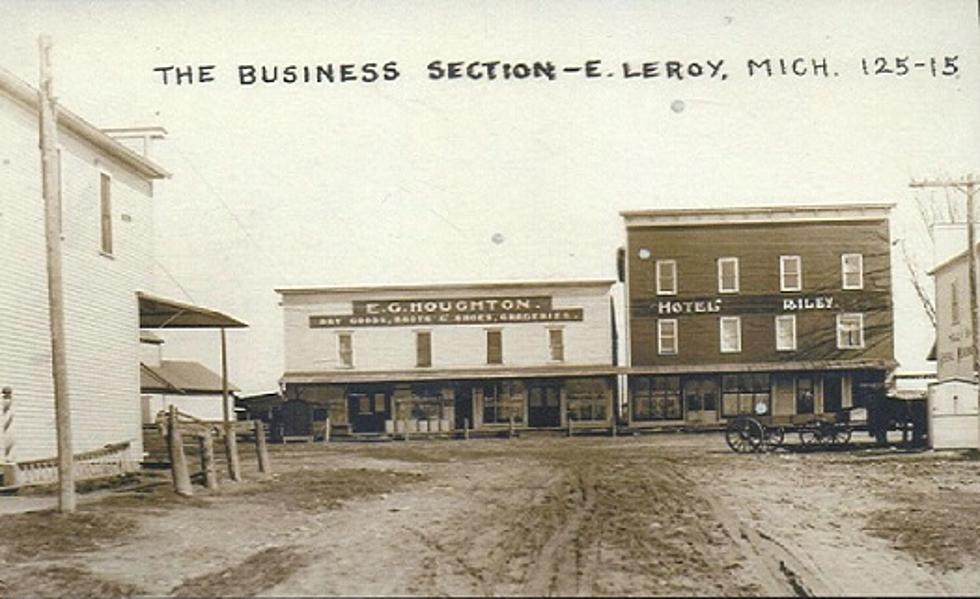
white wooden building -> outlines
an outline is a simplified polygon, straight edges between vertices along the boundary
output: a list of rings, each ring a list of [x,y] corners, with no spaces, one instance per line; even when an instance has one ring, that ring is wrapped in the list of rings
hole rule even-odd
[[[68,382],[72,407],[73,449],[80,453],[117,443],[130,443],[127,458],[134,463],[141,457],[139,391],[138,343],[139,313],[135,291],[152,286],[153,183],[168,175],[159,165],[128,149],[80,117],[62,108],[57,121],[62,213],[64,288]],[[44,220],[40,165],[38,97],[36,89],[0,70],[0,245],[0,272],[3,282],[0,298],[0,385],[9,391],[8,414],[12,421],[4,432],[5,460],[20,462],[54,457],[56,449],[48,310]]]
[[[141,408],[143,425],[155,424],[159,416],[173,406],[185,414],[204,421],[222,421],[225,413],[235,414],[234,398],[231,394],[239,391],[238,387],[229,382],[228,388],[229,396],[225,399],[222,377],[197,361],[165,359],[164,340],[151,332],[145,330],[141,335]],[[227,408],[221,404],[227,401]]]
[[[245,324],[215,312],[142,293],[153,288],[154,182],[170,175],[162,167],[60,105],[57,118],[61,212],[66,351],[73,448],[81,475],[99,470],[85,467],[86,460],[108,460],[124,469],[136,467],[142,458],[140,390],[140,327],[219,327]],[[0,463],[5,485],[38,482],[52,474],[57,451],[51,358],[39,129],[38,91],[0,68],[0,281],[0,413]],[[123,130],[124,137],[133,135],[133,130]]]
[[[929,386],[929,436],[932,447],[936,449],[955,449],[980,448],[980,417],[972,342],[969,288],[969,256],[965,250],[943,261],[931,271],[935,282],[937,333],[935,353],[937,368],[937,382]]]
[[[285,437],[311,434],[312,423],[328,418],[339,432],[365,433],[424,432],[470,429],[565,427],[570,419],[582,425],[609,426],[614,416],[616,388],[615,344],[610,289],[612,281],[543,281],[509,283],[409,286],[279,289],[284,312],[285,356],[283,423]]]

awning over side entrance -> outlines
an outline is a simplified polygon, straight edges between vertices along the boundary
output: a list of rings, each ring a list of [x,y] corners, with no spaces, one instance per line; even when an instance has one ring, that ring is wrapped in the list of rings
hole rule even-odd
[[[142,292],[137,292],[139,303],[140,328],[245,328],[247,324],[221,312],[152,295]]]

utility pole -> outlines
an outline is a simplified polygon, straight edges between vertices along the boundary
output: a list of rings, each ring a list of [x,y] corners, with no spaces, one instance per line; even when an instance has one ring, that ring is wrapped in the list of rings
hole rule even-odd
[[[975,192],[977,183],[972,174],[962,179],[947,181],[935,180],[911,181],[910,188],[953,188],[965,193],[967,202],[967,248],[969,275],[968,281],[973,365],[974,376],[980,375],[980,331],[978,331],[978,304],[976,240],[974,223],[975,219]],[[978,406],[980,406],[980,380],[978,380]],[[978,429],[980,429],[980,419],[978,419]]]
[[[59,502],[59,511],[66,513],[75,512],[76,505],[71,426],[71,418],[68,385],[65,342],[65,327],[62,270],[62,263],[60,166],[57,154],[57,111],[56,100],[53,96],[53,79],[50,60],[51,42],[49,36],[40,36],[39,41],[40,67],[39,105],[42,186],[45,209],[46,257],[49,304],[49,315],[52,351],[52,364],[57,443]]]

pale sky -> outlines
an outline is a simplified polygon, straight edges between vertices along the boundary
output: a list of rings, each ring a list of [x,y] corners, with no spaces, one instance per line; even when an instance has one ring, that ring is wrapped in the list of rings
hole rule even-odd
[[[0,65],[33,84],[37,78],[37,35],[52,35],[56,93],[63,104],[98,126],[161,125],[171,134],[155,150],[155,159],[174,174],[155,189],[159,293],[229,312],[253,325],[230,334],[232,379],[248,393],[273,390],[282,371],[282,319],[274,287],[615,277],[615,250],[624,240],[619,210],[667,207],[894,201],[893,237],[910,238],[928,268],[928,250],[916,225],[910,179],[980,173],[980,72],[977,5],[973,0],[776,2],[759,1],[523,2],[25,2],[9,0],[0,5]],[[396,61],[399,77],[393,81],[241,86],[237,65],[313,65]],[[559,72],[555,80],[430,80],[426,66],[432,61],[553,62],[559,70],[598,59],[601,78]],[[896,357],[907,370],[923,370],[933,335],[910,286],[900,254],[893,257],[896,315]],[[832,76],[747,77],[747,59],[826,59]],[[166,357],[198,359],[217,370],[217,332],[167,334]],[[723,62],[726,79],[665,79],[664,61]],[[214,82],[166,86],[155,66],[214,64]],[[925,63],[904,76],[864,74],[860,59],[881,56]],[[957,77],[932,76],[930,61],[956,55]],[[622,63],[629,62],[633,71],[660,61],[661,77],[624,79]]]

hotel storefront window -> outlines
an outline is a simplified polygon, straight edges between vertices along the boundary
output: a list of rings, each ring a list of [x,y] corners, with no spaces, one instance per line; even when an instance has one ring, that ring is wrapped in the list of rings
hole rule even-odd
[[[678,420],[682,418],[681,392],[680,376],[637,376],[632,379],[632,419],[638,421],[665,420]]]
[[[771,399],[770,377],[769,373],[741,373],[722,375],[722,417],[731,417],[741,414],[754,414],[754,407],[761,402],[765,404],[768,413],[771,406]]]

